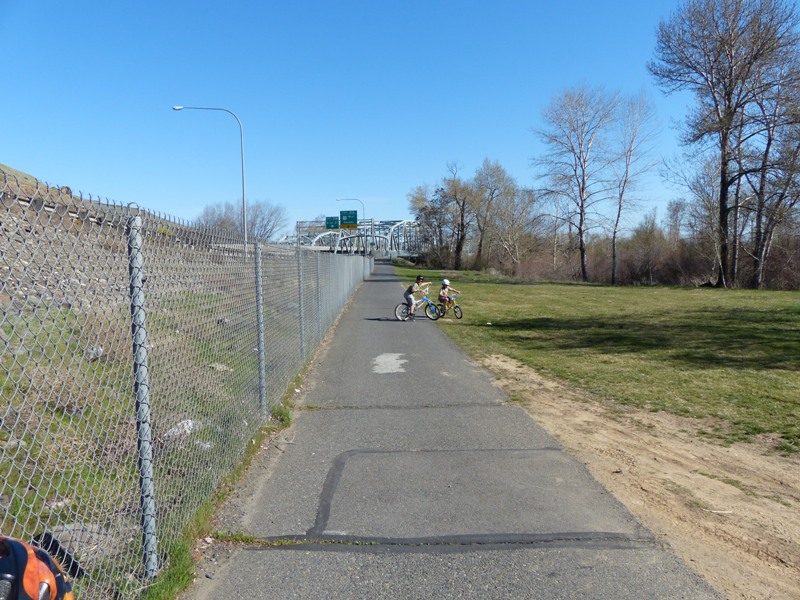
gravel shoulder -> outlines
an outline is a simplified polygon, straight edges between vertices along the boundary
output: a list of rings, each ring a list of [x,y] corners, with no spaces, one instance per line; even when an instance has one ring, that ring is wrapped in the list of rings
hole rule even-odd
[[[563,448],[587,466],[595,478],[698,573],[730,599],[800,599],[800,458],[775,455],[768,450],[775,442],[765,439],[725,447],[704,441],[698,433],[710,423],[657,412],[608,406],[555,382],[544,379],[533,370],[505,356],[497,355],[485,359],[482,365],[494,374],[498,385],[562,444]]]

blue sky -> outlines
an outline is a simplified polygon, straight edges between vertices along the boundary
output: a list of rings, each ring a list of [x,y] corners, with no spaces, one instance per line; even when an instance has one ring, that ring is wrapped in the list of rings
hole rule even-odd
[[[637,0],[549,2],[498,0],[313,0],[212,1],[0,0],[0,38],[3,46],[4,84],[0,97],[0,162],[51,183],[124,204],[133,203],[186,220],[195,219],[207,204],[242,201],[239,127],[228,113],[205,111],[172,111],[172,105],[223,107],[235,112],[243,124],[248,202],[266,201],[286,207],[289,223],[351,210],[363,211],[357,202],[336,202],[337,198],[360,198],[367,218],[398,219],[409,216],[407,195],[415,186],[439,182],[454,162],[470,178],[485,158],[499,162],[522,186],[534,185],[531,159],[541,151],[534,130],[541,126],[541,113],[555,93],[585,82],[630,94],[645,90],[654,102],[660,127],[658,147],[667,156],[677,152],[675,121],[682,119],[688,106],[678,98],[664,98],[645,69],[653,55],[656,26],[679,6],[678,0]],[[654,178],[642,192],[644,211],[675,196]]]

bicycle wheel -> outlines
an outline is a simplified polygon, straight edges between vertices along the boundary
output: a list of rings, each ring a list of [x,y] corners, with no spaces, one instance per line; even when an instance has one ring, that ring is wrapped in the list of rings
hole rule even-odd
[[[461,319],[463,315],[460,306],[457,305],[453,307],[453,312],[456,317],[456,318]]]
[[[437,304],[437,310],[440,316],[440,317],[444,317],[446,313],[446,310],[443,304]]]
[[[401,303],[396,306],[395,311],[395,315],[397,320],[404,321],[409,318],[408,311],[408,307],[406,303]]]
[[[437,309],[435,304],[428,302],[425,308],[425,313],[428,318],[432,320],[436,320],[442,315]]]

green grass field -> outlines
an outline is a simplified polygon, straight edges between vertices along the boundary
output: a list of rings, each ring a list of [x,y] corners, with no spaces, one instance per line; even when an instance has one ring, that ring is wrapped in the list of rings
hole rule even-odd
[[[557,284],[520,284],[475,273],[421,271],[436,283],[445,275],[463,294],[459,301],[465,316],[459,322],[449,315],[444,331],[475,359],[494,354],[505,354],[531,367],[544,376],[559,379],[602,400],[701,419],[710,417],[702,433],[724,442],[745,441],[755,434],[771,434],[778,438],[776,449],[783,452],[800,452],[800,293],[702,288],[622,287]],[[411,281],[418,270],[396,268],[403,281]]]

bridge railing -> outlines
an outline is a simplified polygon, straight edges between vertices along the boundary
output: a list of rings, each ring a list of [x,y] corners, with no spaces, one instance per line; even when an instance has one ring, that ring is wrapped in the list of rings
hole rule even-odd
[[[424,241],[419,234],[419,224],[413,220],[382,220],[362,219],[354,229],[326,229],[326,223],[322,221],[302,221],[297,223],[294,232],[285,236],[279,243],[286,245],[297,245],[326,250],[336,253],[364,253],[364,249],[374,255],[419,255],[424,249]]]

